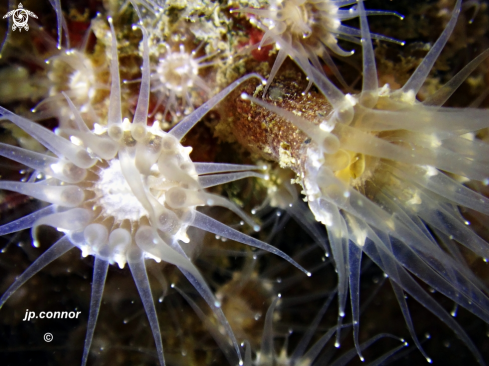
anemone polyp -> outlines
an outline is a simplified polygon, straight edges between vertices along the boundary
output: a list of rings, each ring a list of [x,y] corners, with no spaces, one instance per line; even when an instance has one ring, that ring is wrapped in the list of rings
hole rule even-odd
[[[165,101],[165,110],[162,118],[166,118],[167,113],[171,113],[173,117],[177,117],[189,114],[194,108],[196,104],[194,94],[199,92],[208,95],[212,92],[207,83],[198,75],[201,69],[215,64],[215,62],[206,60],[215,56],[214,54],[196,57],[199,47],[195,50],[191,52],[187,52],[184,45],[180,44],[177,51],[172,51],[171,47],[167,46],[168,50],[165,55],[161,56],[156,67],[156,71],[152,76],[153,83],[152,90],[161,92],[156,108]]]
[[[47,98],[44,99],[31,111],[41,113],[44,118],[54,116],[58,118],[60,127],[67,128],[73,128],[73,114],[67,104],[64,95],[68,96],[78,107],[84,114],[90,116],[92,123],[98,119],[94,108],[97,92],[108,87],[100,81],[104,79],[105,68],[101,66],[97,68],[90,57],[82,50],[74,49],[70,49],[50,58],[46,61],[47,67],[47,76],[51,85]]]
[[[352,19],[359,16],[359,11],[355,6],[345,10],[340,8],[350,5],[357,4],[357,0],[348,1],[338,0],[273,0],[267,9],[244,8],[233,11],[252,14],[258,17],[261,21],[259,25],[265,32],[258,48],[275,42],[279,50],[264,90],[265,94],[284,60],[288,56],[295,60],[309,76],[312,68],[323,71],[319,57],[327,64],[340,81],[344,83],[341,75],[334,64],[328,50],[339,56],[351,56],[354,51],[345,51],[338,45],[337,40],[342,39],[359,44],[360,30],[340,24],[344,20]],[[397,13],[382,11],[368,11],[367,15],[398,15]],[[382,35],[372,34],[372,38],[395,41]],[[312,81],[310,81],[308,88],[312,85]]]
[[[374,53],[363,2],[359,2],[363,56],[363,84],[361,93],[353,95],[343,93],[318,71],[314,70],[310,77],[334,108],[324,119],[311,121],[289,111],[245,94],[241,97],[288,120],[308,136],[310,143],[302,145],[301,160],[295,168],[311,209],[317,220],[325,224],[338,275],[339,321],[341,325],[349,287],[351,297],[355,345],[360,356],[362,352],[358,342],[359,316],[359,282],[362,253],[366,254],[388,275],[414,341],[427,360],[431,362],[417,338],[405,298],[405,291],[448,325],[469,348],[479,362],[483,364],[483,358],[463,329],[413,278],[413,274],[433,288],[489,323],[489,299],[486,288],[463,261],[452,250],[456,241],[484,259],[489,255],[489,244],[470,229],[459,208],[469,208],[481,215],[489,215],[489,199],[459,183],[467,180],[486,181],[489,175],[488,145],[473,136],[476,132],[489,126],[487,110],[470,108],[446,108],[442,106],[454,91],[489,54],[487,49],[463,69],[448,83],[422,102],[416,101],[416,96],[454,28],[461,8],[461,0],[458,0],[447,27],[401,90],[391,91],[387,85],[379,89]]]
[[[228,335],[242,364],[238,344],[217,300],[204,279],[180,245],[179,241],[188,242],[187,227],[193,226],[236,241],[272,252],[284,258],[309,275],[307,271],[278,249],[231,228],[196,210],[197,206],[223,206],[234,212],[257,232],[260,227],[238,207],[223,197],[205,192],[205,188],[248,177],[267,178],[256,172],[257,166],[205,163],[194,163],[189,156],[191,148],[185,147],[180,142],[190,129],[211,109],[241,83],[257,75],[248,75],[234,82],[184,119],[169,132],[162,131],[157,122],[147,128],[150,81],[149,50],[147,32],[143,27],[143,58],[141,88],[132,123],[126,118],[122,118],[119,68],[115,30],[109,17],[112,38],[110,71],[111,83],[107,124],[90,131],[70,96],[63,94],[74,118],[76,128],[58,128],[56,133],[0,107],[1,119],[7,119],[36,139],[57,157],[38,153],[6,144],[0,144],[0,154],[34,169],[29,183],[0,181],[0,188],[24,194],[53,204],[0,227],[1,236],[31,227],[34,240],[39,225],[50,225],[65,235],[40,256],[25,272],[21,274],[0,299],[1,307],[17,289],[42,268],[74,247],[78,247],[84,256],[90,255],[95,257],[91,305],[83,354],[82,365],[86,364],[98,315],[109,264],[117,263],[121,268],[128,263],[146,311],[155,341],[160,364],[165,365],[161,336],[153,299],[146,272],[145,259],[167,262],[176,265],[195,287],[209,305]]]

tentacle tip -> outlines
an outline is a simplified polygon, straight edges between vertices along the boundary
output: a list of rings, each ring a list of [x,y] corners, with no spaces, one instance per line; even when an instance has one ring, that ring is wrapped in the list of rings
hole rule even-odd
[[[241,93],[240,98],[241,96],[241,99],[245,100],[249,100],[249,95],[246,93]]]
[[[262,228],[258,225],[254,225],[253,228],[255,232],[259,232],[261,229]]]
[[[428,357],[426,358],[427,362],[431,364],[433,362],[431,358]]]
[[[306,275],[309,277],[313,276],[312,275],[312,273],[310,272],[306,272]]]

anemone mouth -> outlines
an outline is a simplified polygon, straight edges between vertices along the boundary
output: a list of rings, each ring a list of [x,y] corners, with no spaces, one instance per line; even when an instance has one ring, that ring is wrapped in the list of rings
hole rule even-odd
[[[94,203],[94,207],[99,206],[103,216],[113,218],[116,223],[120,223],[125,220],[129,220],[132,223],[139,221],[144,216],[148,217],[148,212],[134,195],[123,175],[119,159],[112,159],[105,167],[100,164],[94,168],[99,171],[97,180],[92,189],[97,197],[100,197],[98,201]]]

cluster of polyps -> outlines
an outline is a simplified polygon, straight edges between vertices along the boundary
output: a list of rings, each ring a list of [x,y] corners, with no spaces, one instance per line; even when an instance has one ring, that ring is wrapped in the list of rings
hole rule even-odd
[[[275,42],[280,49],[264,90],[264,95],[286,57],[290,56],[301,66],[308,76],[312,74],[312,68],[323,71],[319,58],[323,59],[342,83],[343,79],[333,62],[329,53],[328,49],[340,56],[351,56],[354,51],[345,51],[337,43],[338,38],[359,44],[360,30],[342,25],[341,21],[355,18],[359,16],[358,8],[353,7],[343,10],[341,8],[349,5],[356,4],[358,0],[272,0],[268,9],[261,9],[245,8],[233,11],[254,14],[262,21],[259,26],[266,31],[258,47],[261,47]],[[366,15],[399,15],[396,13],[381,11],[368,11]],[[373,33],[373,38],[395,41],[387,37]],[[312,84],[311,80],[307,90]]]
[[[308,135],[313,142],[304,146],[303,161],[298,169],[310,207],[317,220],[325,224],[339,277],[338,295],[341,324],[349,286],[350,287],[356,348],[360,356],[358,340],[360,263],[363,251],[389,276],[410,332],[418,347],[428,360],[417,339],[404,294],[404,290],[431,311],[457,333],[482,364],[482,357],[462,328],[413,278],[414,274],[432,287],[466,308],[485,321],[489,323],[489,300],[486,289],[457,254],[455,240],[485,259],[489,254],[489,245],[468,227],[469,223],[460,214],[458,207],[467,207],[485,215],[489,214],[489,199],[469,189],[445,172],[465,180],[470,179],[487,183],[489,176],[488,145],[474,138],[473,132],[489,126],[487,110],[442,108],[443,104],[468,75],[489,55],[489,50],[480,55],[436,93],[421,103],[416,100],[416,95],[453,30],[460,10],[461,0],[458,0],[451,19],[445,30],[403,88],[396,91],[390,91],[388,85],[379,88],[372,44],[363,3],[359,2],[364,71],[362,92],[356,95],[345,95],[319,72],[313,70],[313,81],[334,107],[334,111],[321,124],[304,119],[297,115],[247,95],[243,97],[287,119]],[[448,251],[441,249],[440,242]]]
[[[167,134],[155,124],[149,129],[146,124],[150,89],[149,47],[146,32],[143,28],[143,59],[141,87],[138,102],[132,123],[122,118],[119,69],[115,31],[109,18],[112,36],[111,87],[107,127],[97,125],[93,132],[89,129],[71,99],[65,95],[75,121],[76,129],[60,128],[56,133],[0,107],[1,118],[10,120],[40,142],[58,158],[5,144],[0,144],[0,154],[34,169],[31,181],[27,183],[0,181],[0,188],[18,192],[53,204],[27,216],[0,227],[0,236],[32,227],[34,239],[38,225],[51,225],[66,234],[32,264],[14,283],[0,299],[0,307],[26,281],[45,266],[75,246],[81,249],[83,255],[94,255],[95,261],[89,321],[83,356],[83,365],[87,361],[109,264],[116,263],[121,267],[128,263],[142,299],[153,333],[160,363],[164,364],[163,350],[157,317],[145,267],[145,258],[165,261],[177,265],[211,307],[231,339],[240,360],[239,347],[220,306],[204,279],[179,245],[178,240],[189,242],[186,232],[189,225],[272,252],[286,259],[304,271],[294,260],[275,248],[239,232],[197,211],[195,207],[217,205],[229,208],[255,229],[260,228],[235,205],[222,197],[206,193],[204,188],[252,176],[265,177],[249,170],[257,167],[227,164],[193,163],[189,157],[191,148],[182,147],[180,141],[191,128],[214,106],[242,82],[257,75],[250,75],[234,82],[186,118]],[[36,182],[41,173],[46,178]]]

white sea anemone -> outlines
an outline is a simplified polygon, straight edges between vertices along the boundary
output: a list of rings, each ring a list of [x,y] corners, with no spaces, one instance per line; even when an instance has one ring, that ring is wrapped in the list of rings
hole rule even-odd
[[[108,86],[100,82],[101,76],[105,73],[106,68],[102,66],[96,67],[91,59],[85,52],[84,45],[80,50],[76,49],[71,49],[63,52],[46,60],[47,68],[47,75],[50,85],[48,96],[39,103],[32,109],[38,119],[53,117],[57,118],[59,122],[59,126],[63,128],[73,128],[76,124],[73,119],[73,114],[66,101],[65,96],[69,97],[78,107],[83,114],[90,116],[90,120],[94,121],[98,120],[94,107],[94,102],[98,91],[108,89]]]
[[[191,52],[187,52],[183,44],[179,45],[178,51],[174,52],[168,44],[167,47],[167,52],[159,58],[156,68],[156,72],[151,75],[152,83],[151,91],[159,93],[159,97],[155,109],[157,109],[162,103],[166,106],[163,115],[163,121],[169,112],[174,119],[182,115],[187,115],[193,111],[196,103],[194,97],[196,93],[202,93],[206,96],[211,95],[211,88],[199,75],[200,69],[211,66],[216,63],[208,60],[216,55],[215,54],[207,55],[200,57],[195,57],[202,44],[197,49]]]
[[[357,95],[344,94],[319,72],[313,69],[311,78],[333,107],[333,111],[321,121],[309,121],[295,114],[247,95],[242,97],[283,117],[303,131],[313,141],[303,145],[302,160],[297,168],[311,211],[326,227],[339,278],[338,296],[341,324],[349,287],[352,306],[355,345],[360,356],[361,350],[358,342],[360,271],[362,253],[366,254],[388,275],[412,337],[427,360],[431,362],[418,341],[405,298],[405,291],[448,325],[466,344],[479,362],[483,364],[483,358],[463,329],[414,279],[414,275],[438,291],[489,323],[489,301],[487,287],[473,274],[456,249],[457,242],[483,258],[489,257],[489,245],[469,227],[470,223],[460,214],[459,207],[468,207],[483,216],[489,214],[489,199],[463,185],[461,181],[473,180],[487,182],[489,177],[489,146],[475,137],[475,131],[489,127],[489,110],[468,108],[462,109],[441,107],[453,92],[489,53],[485,51],[462,70],[453,79],[422,103],[416,100],[417,94],[455,26],[462,3],[458,0],[448,25],[411,77],[400,90],[391,91],[388,85],[379,88],[371,38],[362,1],[357,5],[360,16],[363,53],[363,90]]]
[[[324,72],[319,59],[323,60],[343,84],[343,79],[330,56],[330,51],[339,56],[351,56],[354,51],[345,51],[337,43],[338,38],[359,44],[360,30],[340,24],[342,21],[355,18],[359,16],[358,8],[340,9],[343,7],[357,3],[357,0],[271,0],[269,8],[263,9],[244,8],[233,11],[254,14],[260,19],[259,27],[263,29],[265,33],[258,47],[274,43],[280,48],[264,89],[264,96],[287,55],[296,61],[309,77],[312,72],[312,68]],[[384,11],[366,11],[367,15],[400,15],[396,13]],[[394,41],[390,38],[372,33],[371,38]],[[311,80],[306,92],[312,84]]]
[[[211,109],[242,82],[258,75],[249,75],[234,82],[184,119],[168,133],[160,129],[157,123],[148,129],[147,124],[150,83],[149,50],[147,33],[143,28],[143,61],[140,94],[132,123],[122,117],[119,68],[115,30],[109,17],[112,38],[110,71],[111,75],[110,101],[106,126],[96,125],[93,131],[89,129],[69,96],[64,95],[76,122],[76,128],[59,128],[56,133],[0,107],[1,119],[7,119],[22,129],[46,147],[50,153],[42,154],[6,144],[0,144],[0,154],[27,166],[35,171],[28,183],[0,180],[0,189],[11,190],[52,204],[35,212],[0,227],[0,236],[31,228],[35,246],[37,226],[46,225],[54,227],[65,235],[40,256],[27,270],[20,275],[0,299],[0,307],[32,276],[73,247],[78,247],[84,256],[91,255],[95,257],[91,304],[83,355],[82,365],[86,364],[99,310],[109,264],[117,263],[121,267],[128,263],[142,300],[153,333],[160,365],[165,363],[159,326],[145,265],[148,258],[176,265],[195,287],[212,309],[231,340],[239,359],[242,364],[238,344],[216,298],[200,273],[180,246],[179,241],[188,242],[187,227],[192,226],[280,255],[306,273],[311,275],[284,253],[265,243],[241,233],[197,211],[196,206],[222,206],[231,210],[256,231],[260,227],[239,208],[225,198],[205,192],[205,188],[247,177],[266,177],[253,171],[258,167],[227,164],[195,163],[189,158],[190,148],[182,146],[180,142],[189,130]]]

